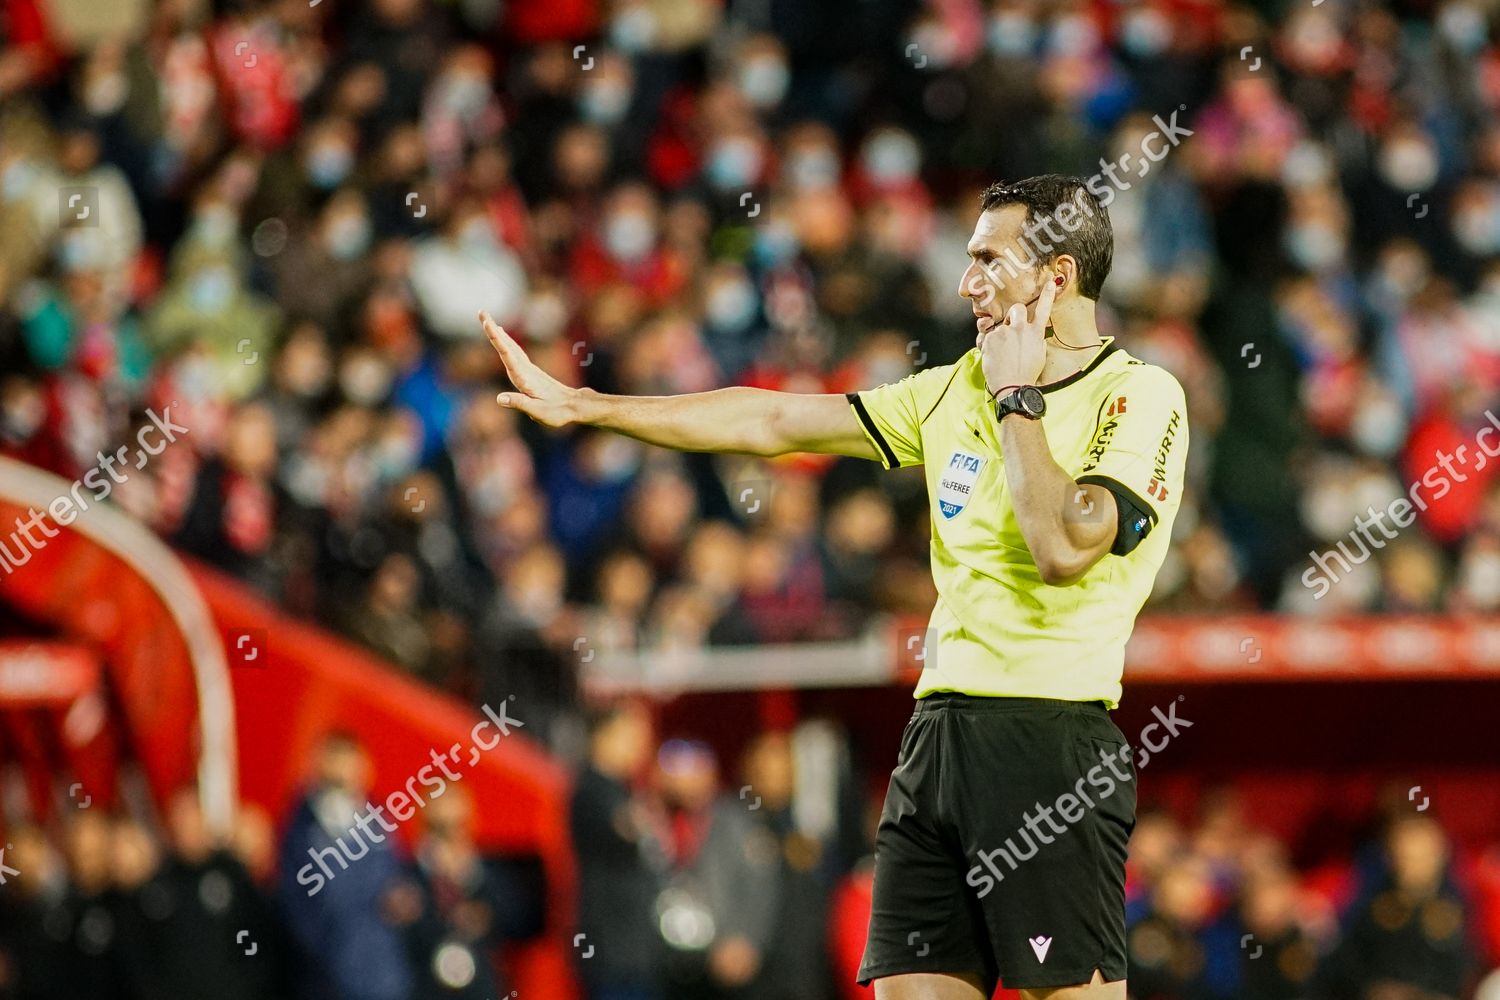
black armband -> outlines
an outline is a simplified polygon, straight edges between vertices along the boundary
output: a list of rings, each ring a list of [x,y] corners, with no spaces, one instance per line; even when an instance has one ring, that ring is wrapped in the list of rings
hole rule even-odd
[[[1157,520],[1155,513],[1149,504],[1116,480],[1102,476],[1087,476],[1077,480],[1081,485],[1087,483],[1101,486],[1109,491],[1116,501],[1117,515],[1117,530],[1110,552],[1121,556],[1129,554],[1149,535]]]

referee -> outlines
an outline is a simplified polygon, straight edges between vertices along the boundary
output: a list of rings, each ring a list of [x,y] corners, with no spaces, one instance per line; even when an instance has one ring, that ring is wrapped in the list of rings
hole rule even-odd
[[[487,314],[480,318],[515,387],[497,399],[548,426],[589,424],[672,449],[774,456],[801,450],[877,460],[888,468],[923,465],[932,506],[931,564],[939,597],[930,621],[927,655],[878,828],[872,914],[860,982],[874,981],[877,1000],[982,1000],[1002,981],[1032,1000],[1125,1000],[1124,869],[1136,798],[1131,750],[1107,713],[1120,701],[1124,646],[1163,559],[1182,490],[1188,435],[1183,389],[1169,372],[1133,358],[1097,330],[1095,306],[1112,261],[1113,235],[1106,209],[1081,178],[1047,175],[985,190],[959,292],[972,303],[977,346],[956,361],[859,394],[802,395],[739,387],[670,397],[611,396],[565,386],[539,369]]]

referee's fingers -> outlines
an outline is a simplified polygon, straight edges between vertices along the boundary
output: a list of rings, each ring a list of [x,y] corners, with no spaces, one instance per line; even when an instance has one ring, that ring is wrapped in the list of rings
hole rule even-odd
[[[540,401],[520,391],[508,391],[497,394],[496,401],[503,407],[517,410],[535,419]]]
[[[1050,313],[1057,293],[1057,280],[1048,279],[1044,284],[1038,299],[1035,316],[1036,322],[1045,328],[1050,317]]]
[[[479,317],[484,331],[488,339],[508,368],[516,361],[525,357],[524,352],[509,334],[491,318],[487,312],[479,311]]]

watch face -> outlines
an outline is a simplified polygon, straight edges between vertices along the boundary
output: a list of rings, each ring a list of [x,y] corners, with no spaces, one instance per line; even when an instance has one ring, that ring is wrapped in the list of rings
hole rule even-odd
[[[1037,387],[1025,387],[1019,391],[1019,400],[1028,415],[1035,417],[1041,416],[1045,411],[1045,399],[1043,394]]]

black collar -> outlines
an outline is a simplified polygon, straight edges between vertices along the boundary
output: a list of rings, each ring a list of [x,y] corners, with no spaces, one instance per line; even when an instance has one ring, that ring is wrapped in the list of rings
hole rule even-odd
[[[1080,380],[1094,370],[1111,354],[1117,349],[1117,345],[1113,340],[1107,344],[1103,348],[1089,364],[1070,375],[1058,381],[1039,386],[1040,391],[1046,393],[1063,388]]]

